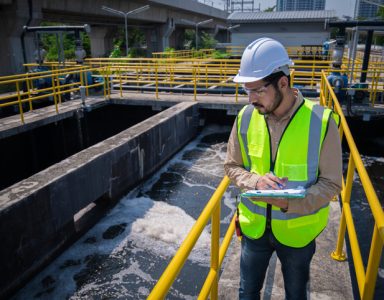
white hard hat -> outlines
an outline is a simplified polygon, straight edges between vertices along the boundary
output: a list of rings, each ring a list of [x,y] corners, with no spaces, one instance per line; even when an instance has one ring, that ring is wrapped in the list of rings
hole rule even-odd
[[[233,81],[237,83],[244,83],[258,81],[274,73],[281,71],[288,75],[289,75],[289,66],[293,64],[288,55],[283,45],[279,42],[270,38],[261,38],[254,41],[245,48],[241,60],[240,68],[238,73],[235,77]]]

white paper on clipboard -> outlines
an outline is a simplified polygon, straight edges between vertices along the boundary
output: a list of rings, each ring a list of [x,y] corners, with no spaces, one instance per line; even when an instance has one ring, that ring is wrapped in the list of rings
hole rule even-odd
[[[304,198],[306,195],[306,190],[302,188],[298,189],[292,189],[272,190],[249,190],[241,194],[241,196],[246,197],[268,197],[289,198]]]

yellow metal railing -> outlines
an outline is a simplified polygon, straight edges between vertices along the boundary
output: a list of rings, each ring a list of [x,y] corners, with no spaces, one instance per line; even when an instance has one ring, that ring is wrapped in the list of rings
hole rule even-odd
[[[163,89],[170,93],[178,91],[192,93],[194,100],[198,101],[198,95],[204,95],[214,93],[233,95],[236,103],[241,96],[245,101],[247,96],[239,94],[239,86],[231,81],[237,73],[240,65],[240,59],[187,58],[175,58],[107,58],[85,59],[85,66],[73,66],[60,70],[54,62],[47,65],[51,70],[43,72],[34,72],[12,76],[0,77],[0,85],[13,84],[14,88],[12,93],[0,95],[0,107],[7,105],[16,105],[22,108],[24,102],[29,102],[29,109],[33,110],[32,101],[40,98],[53,97],[57,103],[61,104],[61,96],[68,87],[63,86],[60,78],[66,74],[80,72],[84,73],[90,71],[98,73],[105,78],[105,96],[109,96],[111,83],[123,98],[124,90],[153,92],[156,100]],[[317,60],[294,60],[294,75],[292,79],[293,84],[312,89],[319,89],[322,71],[331,72],[331,61]],[[369,96],[370,101],[373,106],[376,100],[384,91],[384,80],[380,77],[384,72],[384,62],[372,62],[367,73],[367,87],[352,88],[356,90],[365,90]],[[52,86],[44,90],[37,90],[33,83],[37,80],[43,80],[51,77]],[[356,82],[361,74],[361,63],[356,62],[354,71],[347,74]],[[342,73],[347,72],[348,61],[343,61]],[[80,83],[72,83],[71,88],[78,89]],[[21,119],[23,123],[23,113],[21,112]]]
[[[343,113],[342,108],[337,99],[330,84],[326,79],[326,75],[324,71],[322,77],[320,99],[320,103],[328,107],[332,107],[339,115],[341,119],[340,133],[340,137],[345,137],[350,151],[349,160],[346,179],[343,178],[343,186],[341,194],[342,210],[338,239],[336,249],[331,256],[336,260],[345,260],[345,254],[342,252],[346,228],[348,231],[349,240],[358,287],[361,299],[366,300],[373,299],[378,270],[384,241],[384,212],[361,158]],[[354,177],[356,170],[358,174],[374,219],[373,235],[366,270],[364,267],[363,261],[354,224],[351,208],[351,194]]]
[[[7,76],[0,77],[0,87],[5,85],[10,92],[0,95],[0,108],[12,106],[18,106],[21,122],[24,123],[24,114],[23,105],[27,102],[29,111],[33,111],[33,103],[43,99],[53,99],[57,114],[59,111],[59,107],[62,101],[62,95],[73,92],[79,91],[80,86],[84,86],[86,90],[86,95],[89,95],[89,89],[97,87],[103,87],[104,93],[104,97],[109,97],[110,93],[109,83],[110,83],[109,71],[107,67],[100,67],[94,68],[86,66],[76,66],[64,69],[55,69],[48,71],[30,73]],[[87,72],[92,72],[96,77],[95,73],[102,78],[102,82],[88,82]],[[66,76],[72,76],[73,79],[69,82],[64,81]]]
[[[200,292],[198,299],[207,299],[210,294],[210,299],[214,300],[218,298],[218,274],[223,260],[232,238],[235,227],[233,218],[222,242],[221,246],[219,245],[220,233],[220,215],[221,199],[230,182],[229,178],[225,176],[207,204],[186,238],[183,242],[180,247],[148,297],[148,299],[164,299],[174,281],[179,273],[207,223],[211,218],[211,257],[210,270],[203,286]]]
[[[153,52],[152,55],[153,58],[203,58],[210,57],[215,50],[213,49],[201,49],[197,50],[193,49],[194,50],[177,50],[161,52]]]

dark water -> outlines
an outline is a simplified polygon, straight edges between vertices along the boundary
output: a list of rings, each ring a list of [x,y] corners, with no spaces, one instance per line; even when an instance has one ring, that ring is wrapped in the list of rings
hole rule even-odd
[[[193,225],[220,182],[224,175],[223,164],[226,151],[226,142],[229,135],[230,127],[210,126],[203,131],[201,135],[182,150],[156,174],[144,184],[133,191],[121,200],[110,213],[43,271],[39,274],[23,289],[13,299],[145,299],[153,287]],[[166,299],[195,299],[209,271],[210,251],[210,224],[205,229],[195,248],[169,293]],[[222,207],[222,218],[221,225],[223,232],[228,227],[235,205],[229,189],[225,195]]]
[[[365,268],[366,269],[374,225],[374,220],[358,174],[356,173],[355,175],[351,198],[351,208],[354,222],[361,252]],[[362,156],[362,159],[374,187],[383,208],[384,206],[384,158],[380,157],[366,156]],[[384,257],[382,254],[379,268],[375,290],[375,295],[374,299],[384,299]],[[358,291],[356,281],[354,287],[354,291],[355,295],[358,295]],[[353,272],[353,266],[350,261],[351,272]],[[348,251],[348,257],[352,257],[350,251]],[[353,273],[352,278],[355,282],[355,277]]]
[[[145,299],[182,242],[224,175],[223,166],[226,150],[226,142],[230,131],[229,127],[210,126],[206,128],[198,138],[189,144],[148,181],[121,199],[114,209],[69,249],[38,275],[13,298],[15,299]],[[168,294],[167,299],[195,299],[209,270],[210,248],[210,227],[208,224],[190,257]],[[373,219],[358,177],[355,176],[351,205],[362,254],[366,261],[368,256],[373,226]],[[379,197],[383,202],[384,184],[384,158],[366,156],[362,158]],[[221,226],[222,236],[230,221],[235,206],[233,196],[237,192],[232,186],[224,195]],[[384,299],[384,264],[382,257],[374,299]]]

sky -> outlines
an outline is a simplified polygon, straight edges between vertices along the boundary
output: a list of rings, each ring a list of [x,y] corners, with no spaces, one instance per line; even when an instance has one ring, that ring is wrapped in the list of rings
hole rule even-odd
[[[338,17],[342,17],[343,15],[347,15],[353,17],[354,14],[355,0],[326,0],[326,5],[325,9],[330,9],[335,10]],[[255,0],[255,7],[258,8],[259,4],[262,11],[272,6],[276,5],[276,0]],[[226,2],[226,0],[199,0],[199,2],[205,3],[209,5],[223,9]]]

